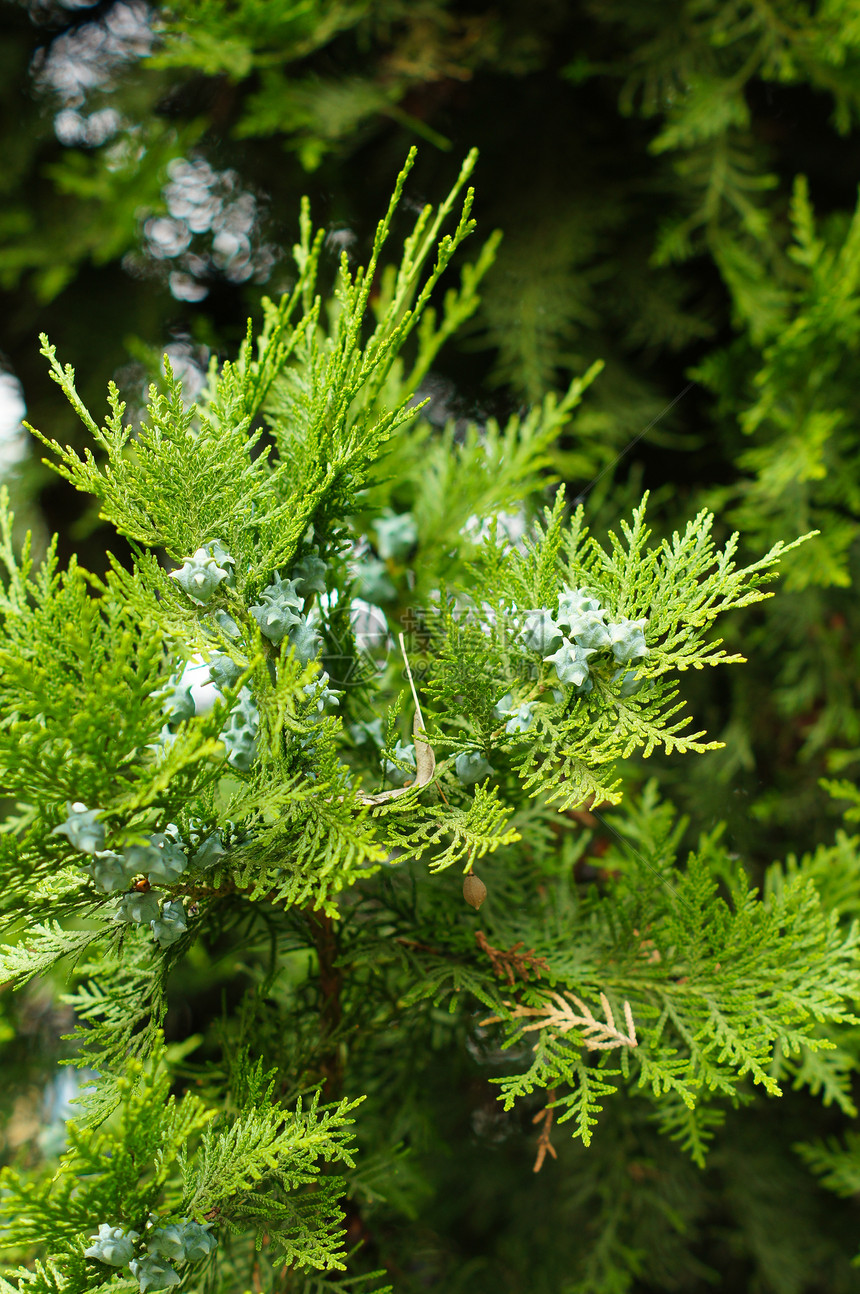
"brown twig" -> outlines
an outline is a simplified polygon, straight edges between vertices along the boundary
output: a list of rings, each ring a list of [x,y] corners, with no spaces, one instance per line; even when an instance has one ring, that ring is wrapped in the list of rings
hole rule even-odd
[[[339,1098],[342,1085],[342,1061],[338,1044],[329,1042],[336,1035],[342,1020],[342,1006],[341,1002],[342,974],[336,963],[338,951],[333,919],[324,913],[305,910],[314,942],[318,961],[319,981],[322,1000],[320,1015],[320,1032],[326,1043],[326,1050],[322,1060],[324,1079],[323,1094],[326,1102]]]
[[[410,948],[436,956],[450,957],[454,955],[450,952],[436,948],[418,941],[399,936],[393,941],[404,947]]]
[[[523,948],[523,941],[519,941],[508,950],[498,949],[491,945],[482,931],[476,931],[475,938],[478,946],[490,959],[493,971],[499,978],[506,978],[510,986],[514,986],[517,974],[527,983],[531,974],[538,978],[549,971],[549,966],[545,959],[536,955],[534,949],[529,949],[524,952],[519,951]]]
[[[550,1137],[553,1119],[553,1111],[551,1107],[556,1098],[556,1088],[548,1091],[548,1105],[536,1114],[533,1119],[534,1124],[542,1123],[537,1149],[536,1159],[533,1168],[534,1173],[540,1172],[547,1154],[549,1154],[553,1159],[557,1159],[557,1153],[551,1142]]]

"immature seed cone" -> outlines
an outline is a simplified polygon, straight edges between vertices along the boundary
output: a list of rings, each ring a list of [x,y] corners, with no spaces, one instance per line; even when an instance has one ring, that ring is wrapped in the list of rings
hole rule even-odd
[[[487,887],[479,877],[472,873],[470,873],[465,876],[463,887],[463,895],[466,902],[476,910],[480,908],[487,896]]]

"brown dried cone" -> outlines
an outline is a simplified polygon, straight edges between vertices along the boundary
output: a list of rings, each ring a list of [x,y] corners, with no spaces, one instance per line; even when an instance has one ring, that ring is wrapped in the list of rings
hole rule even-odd
[[[487,896],[487,887],[479,877],[470,872],[464,879],[463,890],[463,895],[466,902],[476,910],[480,908]]]

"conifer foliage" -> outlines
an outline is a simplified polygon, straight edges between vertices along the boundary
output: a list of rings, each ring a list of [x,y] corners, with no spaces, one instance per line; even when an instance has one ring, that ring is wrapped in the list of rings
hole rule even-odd
[[[8,1290],[373,1290],[427,1287],[420,1259],[409,1265],[387,1219],[418,1216],[422,1187],[409,1173],[410,1149],[420,1156],[422,1089],[412,1058],[444,1048],[491,1057],[499,1106],[540,1123],[536,1169],[557,1155],[563,1138],[599,1144],[603,1110],[649,1120],[699,1166],[728,1107],[794,1083],[850,1107],[844,1052],[835,1044],[860,991],[857,933],[823,902],[812,862],[771,870],[760,897],[715,830],[679,859],[680,825],[654,789],[612,813],[618,839],[590,880],[577,871],[597,809],[622,804],[618,761],[659,748],[695,754],[714,747],[683,711],[687,671],[742,662],[711,633],[716,617],[760,601],[785,544],[740,568],[734,538],[718,546],[706,511],[668,538],[651,541],[644,500],[614,534],[594,537],[551,480],[548,450],[600,367],[507,423],[440,434],[424,421],[414,393],[445,338],[472,313],[497,241],[492,238],[437,305],[433,289],[473,230],[470,155],[446,201],[421,209],[397,259],[386,258],[411,154],[363,268],[342,257],[333,297],[324,301],[318,273],[323,236],[302,208],[292,291],[266,306],[259,336],[251,325],[235,360],[212,368],[203,398],[189,406],[168,363],[137,426],[112,385],[103,424],[83,406],[72,371],[42,339],[50,371],[92,438],[82,454],[39,432],[53,464],[131,545],[131,566],[112,560],[104,578],[15,546],[8,505],[3,512],[0,767],[11,808],[1,835],[4,982],[66,977],[82,1096],[60,1152],[5,1171],[0,1208]],[[227,965],[224,1007],[192,1034],[170,1019],[177,983]],[[601,1271],[636,1271],[637,1254],[583,1248],[575,1290],[600,1289]],[[848,1181],[822,1149],[808,1148],[812,1166]]]

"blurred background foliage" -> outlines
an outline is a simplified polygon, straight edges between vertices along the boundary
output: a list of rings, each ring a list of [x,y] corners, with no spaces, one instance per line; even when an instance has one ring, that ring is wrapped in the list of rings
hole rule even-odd
[[[483,236],[504,232],[477,311],[449,344],[422,385],[432,425],[485,420],[531,404],[601,358],[606,367],[557,443],[555,469],[601,532],[650,487],[652,524],[667,535],[703,506],[716,510],[722,532],[741,529],[745,560],[813,528],[821,535],[792,554],[775,599],[732,620],[725,638],[750,664],[688,682],[694,711],[726,749],[679,767],[669,758],[628,769],[631,792],[653,771],[690,821],[690,839],[719,823],[755,878],[773,858],[833,847],[841,804],[820,783],[834,775],[847,796],[860,754],[857,576],[860,515],[860,213],[860,11],[853,0],[501,0],[101,0],[2,0],[0,48],[0,468],[27,523],[100,570],[106,536],[88,504],[43,467],[19,426],[21,416],[60,441],[80,444],[81,434],[37,353],[40,330],[77,369],[83,399],[99,410],[110,377],[137,406],[165,351],[194,396],[211,358],[231,354],[261,299],[286,288],[301,194],[326,228],[331,279],[340,253],[363,256],[409,145],[421,146],[405,212],[445,192],[470,146],[479,146],[476,213]],[[505,1270],[505,1244],[529,1247],[534,1289],[559,1290],[543,1216],[552,1195],[574,1238],[599,1216],[601,1243],[625,1245],[643,1288],[707,1288],[716,1270],[727,1288],[786,1291],[856,1289],[857,1209],[820,1194],[790,1145],[837,1128],[841,1117],[798,1096],[731,1118],[705,1175],[655,1149],[635,1109],[590,1151],[572,1150],[536,1184],[505,1142],[504,1120],[489,1095],[485,1125],[460,1130],[463,1158],[431,1164],[435,1203],[409,1233],[437,1257],[415,1259],[450,1291],[465,1287],[489,1250]],[[4,1063],[21,1081],[3,1090],[12,1144],[27,1127],[20,1091],[42,1089],[62,1028],[55,1003],[31,993],[0,1023]],[[479,1081],[439,1046],[425,1076],[440,1097]],[[488,1156],[511,1178],[504,1206],[481,1195]],[[189,1011],[207,1011],[209,996],[199,976]],[[610,1264],[582,1288],[609,1291]],[[454,1124],[467,1116],[455,1100],[445,1117]]]

